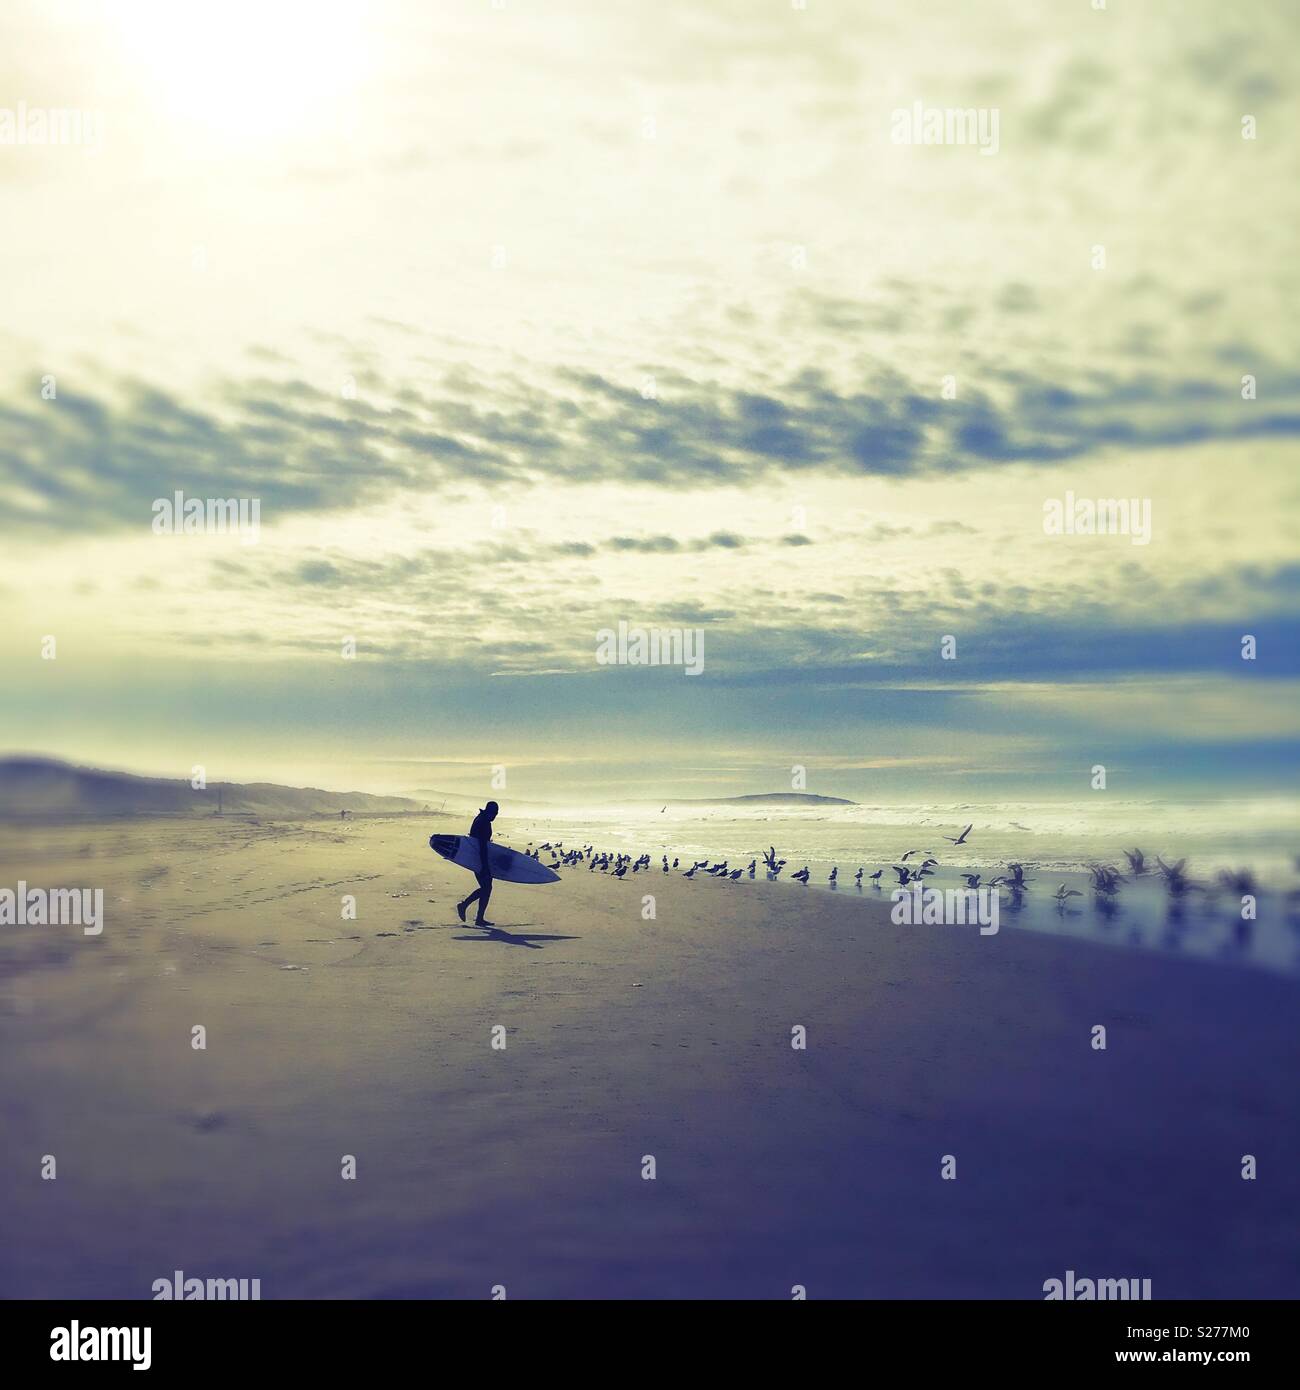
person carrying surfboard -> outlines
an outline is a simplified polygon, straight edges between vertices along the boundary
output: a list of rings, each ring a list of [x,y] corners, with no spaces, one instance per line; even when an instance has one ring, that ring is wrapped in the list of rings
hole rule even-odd
[[[492,831],[491,826],[499,811],[498,803],[489,800],[473,820],[468,836],[478,843],[480,868],[476,872],[478,889],[457,904],[457,912],[461,921],[465,923],[467,908],[477,900],[478,908],[475,925],[481,927],[491,927],[495,925],[485,919],[485,914],[491,894],[493,881],[489,856]]]

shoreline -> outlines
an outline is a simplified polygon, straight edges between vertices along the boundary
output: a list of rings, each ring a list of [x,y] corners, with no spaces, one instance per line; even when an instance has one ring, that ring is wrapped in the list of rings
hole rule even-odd
[[[1036,885],[1017,899],[1004,887],[1000,892],[999,930],[1015,929],[1119,949],[1150,952],[1169,958],[1193,957],[1214,965],[1269,971],[1287,978],[1300,978],[1300,890],[1258,889],[1256,918],[1245,928],[1235,928],[1231,894],[1221,887],[1175,904],[1162,893],[1156,873],[1129,880],[1116,896],[1094,895],[1088,873],[1072,868],[1061,868],[1027,857],[1023,861]],[[377,830],[387,823],[420,819],[439,824],[453,815],[376,812],[351,815],[345,820],[315,815],[274,816],[234,813],[220,817],[157,815],[32,822],[15,830],[27,839],[22,862],[33,867],[46,855],[42,845],[48,836],[114,832],[129,839],[134,829],[141,834],[191,833],[201,837],[243,830],[251,843],[292,835],[351,834],[369,825]],[[776,880],[761,869],[736,881],[712,880],[702,870],[691,883],[691,891],[729,892],[758,883],[813,895],[803,907],[816,912],[825,900],[868,905],[877,897],[888,912],[897,883],[882,881],[878,890],[868,882],[858,887],[849,874],[834,888],[824,881],[795,882],[788,871],[805,858],[799,855]],[[960,889],[964,865],[942,862],[927,886],[943,891]],[[578,865],[559,868],[561,880],[572,884],[581,878],[618,883],[612,875]],[[657,861],[625,882],[654,886],[666,880]],[[1051,888],[1058,880],[1081,893],[1057,912]],[[94,839],[83,842],[78,861],[95,860],[98,852]],[[681,867],[666,876],[675,882],[685,877]],[[427,837],[412,834],[410,843],[424,844]],[[512,835],[522,849],[524,836]]]
[[[282,829],[235,846],[169,826],[114,840],[109,922],[103,937],[27,958],[0,932],[0,1226],[0,1293],[12,1297],[148,1297],[152,1282],[178,1268],[198,1277],[261,1278],[262,1297],[487,1297],[498,1282],[514,1297],[785,1298],[798,1282],[814,1297],[1032,1298],[1067,1269],[1153,1279],[1155,1298],[1296,1296],[1292,1233],[1300,1181],[1287,1157],[1297,1132],[1295,982],[1136,952],[1095,951],[1027,930],[981,938],[965,928],[894,927],[883,910],[823,894],[817,915],[791,913],[791,895],[655,883],[655,919],[643,920],[642,884],[499,885],[491,910],[498,932],[461,927],[452,908],[470,877],[381,821],[367,827]],[[1259,1156],[1259,1181],[1241,1181],[1243,1153]],[[58,1156],[57,1182],[39,1180],[44,1153]],[[356,894],[358,920],[339,918],[341,894]],[[939,1177],[943,1155],[957,1157],[956,1181]],[[357,1181],[339,1176],[345,1154],[357,1157]],[[1096,1024],[1108,1027],[1107,1051],[1091,1047]],[[190,1047],[194,1025],[208,1030],[205,1050]],[[656,1180],[641,1179],[644,1156],[657,1158]]]

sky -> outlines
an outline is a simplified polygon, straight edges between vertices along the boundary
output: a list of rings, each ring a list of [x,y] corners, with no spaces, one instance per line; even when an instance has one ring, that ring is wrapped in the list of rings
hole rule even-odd
[[[450,3],[9,3],[0,12],[0,661],[0,748],[158,774],[376,790],[565,800],[799,790],[883,802],[1091,796],[1094,766],[1121,796],[1220,795],[1293,786],[1299,766],[1300,329],[1296,329],[1300,10],[1265,0],[1044,0],[455,2]],[[624,624],[699,634],[702,670],[601,662],[599,634]],[[155,501],[185,497],[258,500],[256,532],[157,534]],[[1131,498],[1150,535],[1049,534],[1044,509],[1067,499]],[[904,143],[927,112],[970,111],[984,142]],[[78,114],[61,144],[42,136],[53,110]]]

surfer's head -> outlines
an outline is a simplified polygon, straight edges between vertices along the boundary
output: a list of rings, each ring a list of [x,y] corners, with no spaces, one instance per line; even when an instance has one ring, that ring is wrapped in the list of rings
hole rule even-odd
[[[491,820],[495,819],[499,810],[498,804],[494,801],[488,801],[483,809],[484,813]]]

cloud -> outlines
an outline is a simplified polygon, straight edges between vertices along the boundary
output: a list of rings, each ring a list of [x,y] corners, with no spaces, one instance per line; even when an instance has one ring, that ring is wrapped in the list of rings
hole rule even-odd
[[[263,524],[297,513],[337,510],[479,484],[575,483],[744,484],[790,474],[900,478],[958,474],[1011,463],[1048,465],[1118,447],[1134,452],[1206,441],[1300,436],[1300,377],[1268,372],[1266,399],[1242,401],[1235,378],[1115,377],[1098,372],[1086,389],[1018,373],[952,402],[899,387],[889,371],[851,391],[838,390],[812,368],[759,394],[707,381],[683,382],[676,397],[648,401],[594,373],[556,373],[552,390],[502,378],[492,396],[448,375],[441,391],[404,389],[400,406],[330,397],[300,380],[226,383],[216,403],[184,402],[158,387],[132,381],[100,396],[69,385],[47,402],[31,381],[0,409],[0,491],[14,524],[77,533],[149,526],[151,501],[180,489],[192,497],[261,497]],[[614,538],[611,547],[671,551],[670,538]],[[742,542],[721,531],[708,544],[732,549]]]

